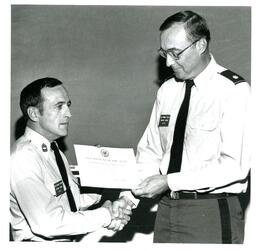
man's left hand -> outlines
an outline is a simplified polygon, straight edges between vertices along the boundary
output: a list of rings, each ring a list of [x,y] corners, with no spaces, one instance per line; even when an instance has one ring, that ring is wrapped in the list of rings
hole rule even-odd
[[[153,198],[162,193],[168,190],[167,175],[154,175],[147,178],[142,182],[139,184],[137,188],[132,190],[133,194],[140,197],[151,198]]]

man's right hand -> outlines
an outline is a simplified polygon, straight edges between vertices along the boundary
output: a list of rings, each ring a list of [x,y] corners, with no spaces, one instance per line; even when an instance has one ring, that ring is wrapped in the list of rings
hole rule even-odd
[[[130,219],[130,215],[132,214],[132,209],[133,203],[126,197],[122,197],[117,200],[113,202],[113,205],[110,201],[106,201],[103,205],[103,207],[107,208],[109,211],[111,215],[112,220],[108,227],[107,228],[115,231],[119,231],[123,229],[124,226],[128,223]]]

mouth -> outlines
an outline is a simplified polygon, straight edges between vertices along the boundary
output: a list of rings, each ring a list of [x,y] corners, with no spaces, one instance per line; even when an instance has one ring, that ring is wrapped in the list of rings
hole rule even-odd
[[[174,72],[179,71],[180,67],[173,67],[172,65],[172,69]]]
[[[62,122],[64,123],[60,123],[60,125],[67,126],[69,125],[69,122]]]

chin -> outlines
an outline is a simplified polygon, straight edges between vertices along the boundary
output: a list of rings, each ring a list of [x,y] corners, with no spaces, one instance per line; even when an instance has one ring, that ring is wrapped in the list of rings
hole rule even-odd
[[[179,74],[179,72],[174,72],[174,74],[175,78],[179,79],[183,79],[184,75],[183,74]]]
[[[64,137],[68,135],[68,131],[66,131],[59,134],[60,137]]]
[[[180,79],[187,79],[188,77],[188,75],[183,72],[177,72],[175,75]]]

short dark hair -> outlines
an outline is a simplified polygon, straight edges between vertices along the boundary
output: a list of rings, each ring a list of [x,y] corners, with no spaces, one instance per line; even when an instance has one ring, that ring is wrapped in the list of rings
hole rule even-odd
[[[44,78],[38,79],[29,84],[21,91],[20,98],[20,107],[24,117],[28,119],[29,119],[29,117],[27,111],[28,107],[32,106],[40,108],[39,109],[41,113],[42,111],[42,107],[41,105],[43,101],[41,94],[41,90],[46,87],[52,88],[53,87],[60,85],[62,85],[62,82],[55,78],[48,77]]]
[[[160,27],[160,31],[163,31],[171,27],[173,24],[178,23],[184,23],[185,25],[184,27],[187,32],[188,36],[191,40],[196,40],[204,37],[206,40],[208,44],[211,38],[210,36],[210,32],[206,21],[203,17],[196,13],[192,11],[186,10],[188,11],[182,11],[170,16],[162,23]]]

